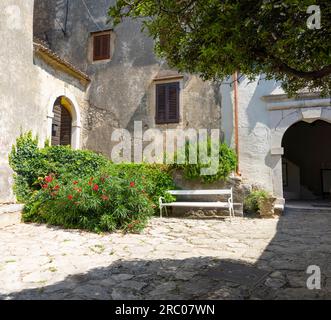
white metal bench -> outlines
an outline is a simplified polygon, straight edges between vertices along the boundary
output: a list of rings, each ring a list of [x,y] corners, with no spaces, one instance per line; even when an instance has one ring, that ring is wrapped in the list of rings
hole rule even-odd
[[[163,208],[165,208],[167,214],[167,207],[186,207],[209,208],[226,208],[229,210],[230,218],[235,216],[234,215],[233,196],[233,192],[232,187],[231,189],[215,190],[216,189],[208,190],[170,190],[166,192],[174,196],[192,196],[211,195],[228,196],[228,197],[226,202],[217,201],[211,202],[199,202],[195,201],[195,202],[191,201],[183,202],[172,202],[168,203],[164,202],[165,198],[160,196],[159,202],[160,212],[160,216],[162,219]]]

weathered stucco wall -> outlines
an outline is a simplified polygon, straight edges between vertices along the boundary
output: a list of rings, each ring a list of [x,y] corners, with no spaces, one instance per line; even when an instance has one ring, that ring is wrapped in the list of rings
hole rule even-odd
[[[255,81],[251,82],[244,78],[239,82],[239,111],[238,115],[239,123],[239,168],[244,182],[261,187],[273,193],[274,189],[273,183],[274,175],[273,171],[275,166],[274,160],[270,152],[271,148],[271,132],[270,111],[268,111],[266,102],[261,99],[264,96],[283,92],[280,88],[279,84],[274,81],[264,81],[262,76]],[[234,143],[233,106],[233,87],[228,84],[222,84],[221,89],[223,114],[222,125],[228,143],[235,147]],[[227,121],[232,118],[232,121]]]
[[[2,80],[0,84],[0,114],[1,118],[0,137],[0,202],[15,201],[11,188],[12,184],[12,172],[8,164],[8,154],[19,133],[31,130],[39,136],[40,146],[51,135],[52,106],[58,96],[66,96],[72,101],[79,120],[75,124],[81,135],[76,147],[83,147],[102,152],[109,155],[111,151],[111,135],[114,128],[122,128],[133,129],[134,121],[142,120],[144,130],[155,126],[155,85],[154,78],[160,76],[175,75],[175,71],[169,69],[164,62],[157,59],[153,53],[153,41],[140,32],[140,23],[127,21],[114,30],[114,44],[112,60],[106,62],[92,63],[90,58],[91,32],[108,28],[106,24],[107,18],[106,12],[111,2],[107,0],[87,1],[89,13],[82,2],[70,1],[67,12],[66,1],[58,0],[35,0],[35,8],[34,1],[4,0],[1,4],[0,34],[4,44],[0,49],[0,71]],[[163,125],[158,128],[219,128],[221,116],[219,92],[217,87],[194,76],[185,74],[180,80],[181,86],[181,119],[179,125]],[[87,91],[77,80],[54,67],[33,51],[33,39],[34,35],[48,42],[52,50],[90,75],[93,82]]]
[[[18,0],[2,0],[0,3],[0,37],[2,44],[0,47],[0,72],[1,76],[0,89],[0,202],[9,201],[13,200],[13,195],[10,187],[12,179],[11,171],[8,165],[8,153],[11,147],[21,130],[31,129],[36,133],[42,136],[42,128],[40,125],[39,115],[43,113],[41,106],[35,104],[35,93],[38,89],[38,81],[35,76],[33,61],[32,39],[33,5],[33,0],[20,1]]]
[[[65,58],[89,74],[92,80],[88,95],[90,106],[88,121],[84,125],[88,132],[83,141],[83,146],[89,149],[102,152],[109,155],[112,147],[111,136],[114,128],[124,128],[132,130],[134,121],[142,121],[144,129],[156,127],[154,118],[155,114],[155,101],[154,96],[155,84],[153,79],[158,76],[172,75],[177,73],[168,68],[164,62],[156,58],[153,52],[153,40],[149,38],[142,32],[140,23],[128,20],[116,27],[112,34],[113,38],[113,55],[110,61],[92,63],[91,58],[91,32],[108,29],[107,20],[107,12],[112,0],[86,0],[87,9],[81,1],[70,1],[67,13],[66,1],[46,1],[50,11],[55,8],[54,15],[56,22],[50,21],[48,30],[45,37],[50,41],[51,48]],[[219,91],[217,87],[194,76],[185,74],[181,84],[182,88],[181,107],[181,122],[175,127],[186,128],[220,128],[221,113]],[[38,13],[38,9],[36,6],[36,18],[44,15]],[[45,9],[45,1],[37,0],[44,3],[38,7]],[[174,127],[163,125],[157,127],[161,128]],[[66,30],[65,34],[62,29]]]
[[[58,96],[63,95],[73,97],[81,109],[82,118],[86,112],[85,90],[74,79],[60,71],[56,71],[33,53],[33,0],[2,0],[0,4],[0,36],[2,43],[0,50],[0,74],[1,78],[0,87],[0,203],[11,202],[15,200],[12,190],[12,172],[8,164],[8,154],[20,133],[30,130],[39,137],[41,146],[50,135],[50,108]]]

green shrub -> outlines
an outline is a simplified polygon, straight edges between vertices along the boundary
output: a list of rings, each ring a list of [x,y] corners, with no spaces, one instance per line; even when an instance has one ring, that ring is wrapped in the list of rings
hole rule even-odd
[[[171,201],[174,199],[170,195],[165,193],[165,191],[170,190],[176,189],[176,187],[171,173],[172,171],[171,167],[166,165],[152,164],[132,164],[128,163],[120,164],[116,164],[110,163],[107,167],[104,173],[113,176],[117,176],[125,179],[142,180],[144,183],[144,187],[146,192],[149,196],[153,203],[156,208],[158,207],[160,197],[165,197],[167,201]]]
[[[98,173],[95,176],[82,178],[60,180],[53,176],[49,176],[39,180],[41,189],[35,192],[25,207],[23,214],[23,221],[30,222],[47,223],[51,225],[56,225],[67,228],[75,228],[84,229],[96,232],[109,231],[113,231],[117,229],[121,229],[128,232],[139,232],[144,228],[149,218],[153,215],[154,206],[145,189],[146,185],[142,179],[128,179],[125,177],[112,177]]]
[[[237,158],[235,153],[227,144],[223,143],[219,145],[219,162],[216,174],[212,175],[201,175],[201,169],[210,167],[210,162],[206,164],[201,163],[200,160],[199,152],[201,148],[206,148],[206,145],[202,144],[198,144],[197,152],[198,158],[197,164],[189,164],[189,144],[187,143],[185,147],[185,164],[175,165],[175,167],[183,170],[184,178],[190,180],[200,180],[205,183],[211,183],[217,181],[224,181],[227,179],[231,172],[235,171],[237,164]],[[208,140],[207,145],[208,154],[210,154],[211,146],[211,142],[212,141]]]
[[[19,202],[26,202],[30,197],[32,192],[39,189],[38,177],[43,177],[52,174],[58,177],[88,176],[99,170],[107,164],[106,158],[93,152],[85,150],[73,150],[69,147],[61,146],[46,147],[42,149],[38,149],[38,137],[34,138],[31,132],[22,134],[17,138],[16,143],[12,148],[9,158],[9,163],[16,174],[15,179],[14,191]]]
[[[162,196],[171,201],[172,197],[164,192],[175,187],[170,167],[162,165],[136,164],[114,164],[102,156],[90,151],[74,150],[64,146],[38,148],[38,140],[29,132],[19,137],[9,157],[11,166],[16,173],[14,190],[19,201],[25,203],[23,218],[25,222],[39,222],[62,226],[68,228],[79,228],[94,231],[112,231],[116,229],[121,229],[127,231],[140,231],[146,224],[148,219],[158,208],[158,199]],[[97,190],[93,190],[94,185],[98,186]]]
[[[269,193],[267,191],[263,190],[254,190],[245,198],[244,203],[244,211],[248,212],[249,213],[259,213],[260,208],[259,205],[259,204],[262,199],[266,199],[270,197]]]

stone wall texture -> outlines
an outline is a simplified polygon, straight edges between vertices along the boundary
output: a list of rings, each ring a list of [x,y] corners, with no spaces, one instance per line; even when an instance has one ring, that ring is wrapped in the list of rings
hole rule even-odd
[[[17,0],[2,0],[0,4],[0,37],[4,45],[0,46],[0,72],[1,76],[0,89],[0,203],[14,202],[15,198],[12,191],[13,175],[8,163],[8,155],[17,137],[23,132],[31,130],[34,135],[38,135],[41,147],[49,136],[50,128],[48,117],[51,113],[53,104],[58,96],[73,96],[81,108],[82,118],[87,114],[87,102],[85,98],[85,89],[72,77],[54,68],[33,53],[33,10],[34,0],[21,1]]]
[[[42,25],[41,29],[35,31],[42,39],[48,41],[52,50],[71,62],[89,75],[92,80],[88,93],[88,98],[90,106],[88,112],[88,121],[83,127],[88,131],[83,140],[83,147],[110,155],[112,146],[111,137],[114,128],[124,128],[133,131],[134,121],[142,121],[144,130],[156,127],[161,129],[174,128],[220,128],[221,115],[219,90],[217,85],[204,81],[195,76],[183,73],[181,81],[181,89],[180,123],[175,125],[155,125],[155,78],[178,75],[177,71],[169,69],[165,62],[157,58],[153,52],[154,42],[141,29],[141,23],[127,19],[112,31],[112,56],[110,61],[93,62],[91,58],[91,33],[111,28],[107,15],[108,7],[115,2],[111,0],[85,0],[86,7],[82,1],[71,1],[67,8],[66,1],[52,0],[37,0],[35,8],[35,26]],[[45,22],[45,9],[48,14]]]
[[[185,74],[179,75],[176,71],[169,68],[165,62],[155,56],[153,52],[154,41],[141,31],[141,25],[138,21],[127,20],[112,31],[112,58],[108,61],[93,63],[91,59],[91,32],[109,29],[107,13],[108,8],[115,1],[109,0],[85,0],[86,7],[82,1],[50,0],[2,0],[0,6],[0,37],[5,45],[0,47],[0,66],[1,78],[6,80],[0,82],[0,203],[16,201],[11,189],[13,179],[11,170],[8,164],[8,154],[18,135],[22,132],[30,130],[39,137],[41,146],[50,135],[52,107],[57,97],[65,96],[75,102],[75,113],[79,114],[79,128],[80,136],[75,147],[90,149],[110,155],[112,147],[111,136],[114,130],[121,127],[133,131],[135,121],[142,121],[144,130],[151,128],[169,129],[167,128],[221,129],[221,98],[218,84],[203,81],[195,75]],[[178,75],[181,87],[180,123],[169,125],[155,125],[155,79]],[[46,42],[51,50],[89,75],[92,80],[88,88],[84,88],[77,80],[46,62],[33,51],[33,36]]]

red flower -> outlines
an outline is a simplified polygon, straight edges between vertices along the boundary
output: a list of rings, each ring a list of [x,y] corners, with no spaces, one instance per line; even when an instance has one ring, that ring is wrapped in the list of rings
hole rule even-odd
[[[71,201],[73,199],[73,195],[68,195],[68,199]]]
[[[60,188],[60,187],[61,186],[57,185],[52,189],[57,190],[61,189]]]
[[[53,177],[51,176],[47,176],[46,175],[45,180],[47,183],[51,183],[53,181]]]
[[[93,187],[93,191],[98,191],[99,189],[99,187],[96,183]]]
[[[43,190],[44,189],[47,189],[48,188],[48,184],[44,184],[46,185],[42,185]]]
[[[109,197],[105,195],[102,195],[101,198],[103,201],[108,201],[109,199]]]
[[[131,188],[135,187],[135,182],[130,182],[130,186]]]
[[[78,184],[78,181],[74,181],[73,184],[76,185]]]

